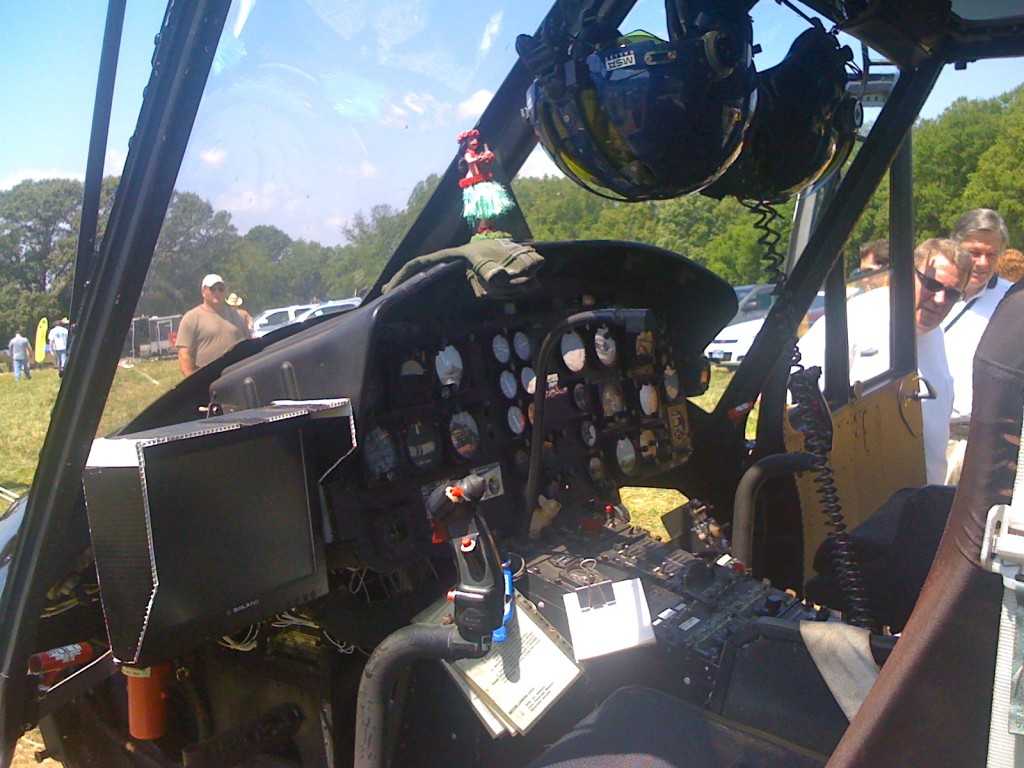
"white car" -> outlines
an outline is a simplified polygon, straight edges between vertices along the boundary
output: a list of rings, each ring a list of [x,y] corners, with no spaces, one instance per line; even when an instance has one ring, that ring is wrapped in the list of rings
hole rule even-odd
[[[713,363],[727,367],[735,367],[740,364],[748,352],[755,338],[763,325],[766,317],[762,317],[728,325],[721,330],[718,335],[705,349],[705,355]],[[824,292],[819,290],[798,332],[802,333],[824,313]]]
[[[334,300],[318,304],[297,315],[295,321],[302,322],[310,318],[317,317],[357,307],[361,304],[362,299],[359,296],[346,299],[338,300]]]
[[[755,337],[763,325],[764,317],[726,326],[712,342],[705,348],[705,356],[714,363],[728,367],[738,366],[749,350]]]
[[[253,323],[253,338],[259,338],[297,320],[298,316],[318,305],[312,304],[302,304],[264,310],[255,317]]]

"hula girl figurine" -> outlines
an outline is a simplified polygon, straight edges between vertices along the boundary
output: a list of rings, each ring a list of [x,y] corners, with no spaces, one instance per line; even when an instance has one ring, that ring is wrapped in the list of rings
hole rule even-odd
[[[483,168],[494,160],[495,156],[484,144],[484,151],[479,151],[480,143],[480,132],[474,129],[463,133],[458,138],[461,156],[458,163],[460,170],[465,171],[465,176],[458,181],[463,193],[463,216],[471,226],[476,227],[476,237],[509,237],[507,233],[497,232],[491,229],[490,220],[503,214],[514,208],[515,204],[508,192],[501,184],[492,180],[494,175]]]

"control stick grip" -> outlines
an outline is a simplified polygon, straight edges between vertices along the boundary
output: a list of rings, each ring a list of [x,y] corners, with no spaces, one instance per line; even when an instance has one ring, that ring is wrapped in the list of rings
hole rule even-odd
[[[443,538],[451,542],[460,579],[447,596],[454,603],[454,620],[462,637],[469,642],[489,642],[491,633],[503,624],[505,585],[499,550],[485,521],[479,513],[479,504],[486,492],[485,478],[472,474],[452,485],[440,486],[431,493],[427,501],[427,511],[435,525],[435,534],[442,530]]]

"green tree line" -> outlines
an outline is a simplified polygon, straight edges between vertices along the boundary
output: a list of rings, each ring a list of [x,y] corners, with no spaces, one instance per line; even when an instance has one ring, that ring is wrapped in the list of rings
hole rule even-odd
[[[198,302],[198,282],[207,271],[224,274],[252,312],[268,307],[351,296],[370,286],[440,180],[434,174],[417,185],[402,210],[380,204],[357,214],[343,227],[344,245],[330,246],[291,237],[273,225],[259,225],[240,235],[227,211],[218,211],[194,192],[174,192],[136,314],[163,315],[179,314]],[[565,178],[519,178],[511,185],[537,240],[612,238],[648,242],[681,253],[736,284],[764,281],[765,273],[755,216],[734,199],[716,200],[699,195],[642,204],[625,204],[594,196]],[[1024,163],[1024,86],[992,99],[959,99],[935,119],[919,121],[913,132],[916,238],[946,234],[961,211],[976,207],[991,207],[1002,213],[1010,229],[1012,245],[1024,243],[1024,192],[1016,175]],[[29,333],[41,316],[57,319],[68,312],[82,198],[82,183],[67,178],[23,182],[0,194],[0,339],[7,340],[17,328]],[[848,262],[852,267],[858,243],[886,235],[888,227],[888,185],[883,183],[851,235]],[[100,209],[100,238],[116,192],[117,177],[104,179]],[[775,225],[782,237],[779,248],[785,250],[794,205],[780,205]]]

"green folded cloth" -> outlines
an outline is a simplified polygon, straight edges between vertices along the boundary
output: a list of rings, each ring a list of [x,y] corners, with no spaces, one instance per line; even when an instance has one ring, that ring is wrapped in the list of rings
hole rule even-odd
[[[531,284],[536,273],[543,262],[543,257],[531,247],[508,239],[485,239],[473,241],[464,245],[439,251],[416,258],[405,264],[399,271],[381,290],[385,294],[413,276],[439,264],[463,260],[466,264],[466,276],[476,296],[480,297],[487,296],[498,297],[514,295]]]

